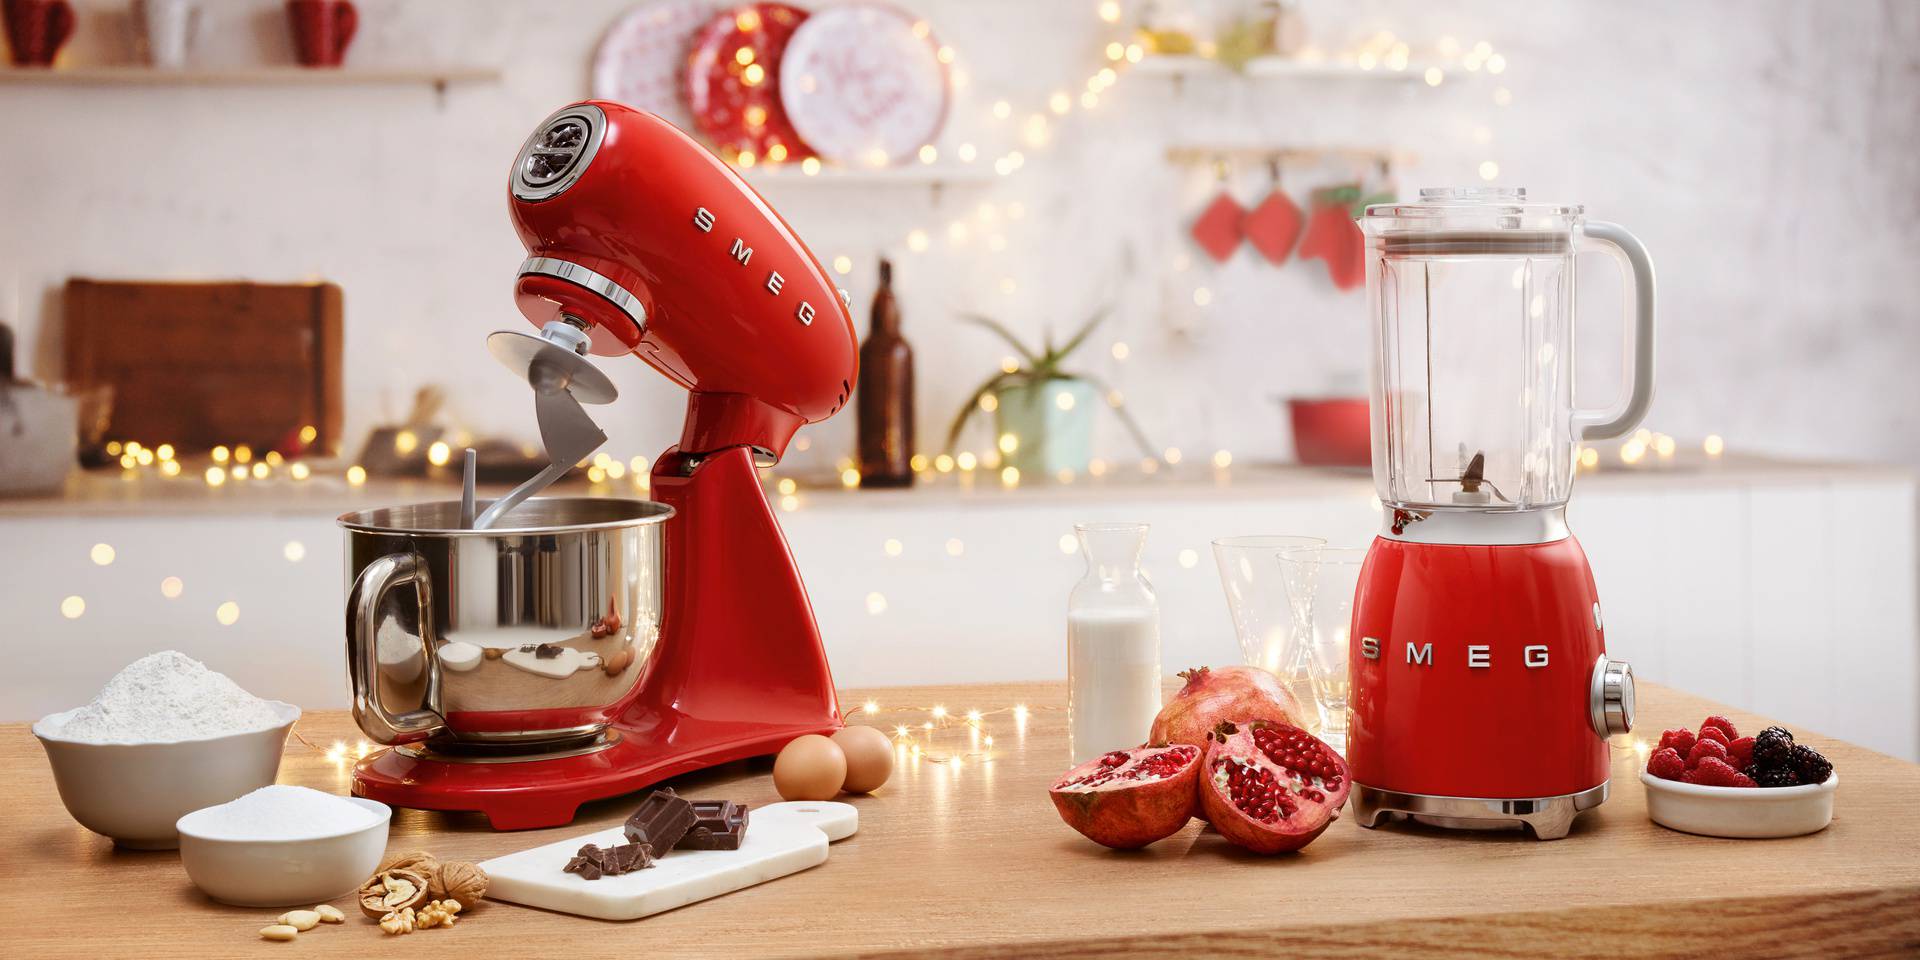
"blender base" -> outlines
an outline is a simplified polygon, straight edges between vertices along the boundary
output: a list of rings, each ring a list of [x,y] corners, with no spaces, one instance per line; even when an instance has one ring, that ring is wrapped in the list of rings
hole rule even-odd
[[[443,759],[415,750],[385,749],[356,763],[351,794],[395,806],[450,812],[479,812],[498,830],[521,830],[560,826],[572,822],[581,803],[631,793],[668,778],[719,764],[774,753],[798,735],[830,733],[840,728],[838,719],[775,726],[761,721],[723,721],[681,716],[667,721],[616,721],[611,729],[618,737],[604,749],[553,755],[530,753],[516,759],[501,756],[479,764],[465,758]]]
[[[1411,817],[1417,821],[1444,828],[1477,830],[1528,829],[1539,840],[1563,839],[1567,835],[1576,816],[1603,803],[1609,796],[1610,780],[1575,794],[1538,798],[1514,799],[1467,798],[1401,793],[1355,784],[1350,798],[1357,822],[1370,830],[1395,817]]]

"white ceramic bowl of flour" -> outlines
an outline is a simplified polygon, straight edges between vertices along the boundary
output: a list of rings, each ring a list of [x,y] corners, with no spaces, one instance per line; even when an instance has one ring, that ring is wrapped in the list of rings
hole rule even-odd
[[[287,734],[301,713],[295,705],[252,697],[226,677],[181,654],[170,651],[142,658],[111,679],[92,704],[44,717],[32,727],[49,758],[60,797],[75,821],[123,846],[138,849],[172,849],[178,846],[175,822],[191,811],[232,800],[275,781]]]
[[[392,809],[380,802],[354,797],[339,797],[300,787],[272,786],[227,803],[190,813],[178,820],[181,861],[193,883],[214,899],[234,905],[257,907],[304,906],[328,901],[354,891],[375,871],[386,850]]]

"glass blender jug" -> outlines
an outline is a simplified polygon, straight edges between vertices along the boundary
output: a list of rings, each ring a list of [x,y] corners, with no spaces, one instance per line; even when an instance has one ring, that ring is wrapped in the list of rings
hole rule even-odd
[[[1371,206],[1363,221],[1373,261],[1368,305],[1374,320],[1372,434],[1376,485],[1384,505],[1402,516],[1400,526],[1452,512],[1478,515],[1477,523],[1525,537],[1524,524],[1487,519],[1488,514],[1544,512],[1555,522],[1570,493],[1579,442],[1620,437],[1637,425],[1651,400],[1653,283],[1650,261],[1639,242],[1615,224],[1583,220],[1582,207],[1528,202],[1522,189],[1423,189],[1417,203]],[[1624,399],[1612,410],[1584,411],[1573,408],[1575,253],[1590,244],[1617,256],[1632,279],[1634,327]]]
[[[1358,819],[1371,828],[1393,813],[1452,827],[1524,826],[1544,840],[1565,836],[1575,815],[1604,801],[1608,790],[1608,736],[1628,731],[1634,710],[1631,671],[1605,655],[1602,614],[1590,569],[1564,518],[1580,442],[1624,436],[1645,415],[1652,388],[1654,293],[1652,268],[1643,245],[1618,225],[1586,220],[1580,206],[1530,202],[1522,189],[1423,189],[1417,202],[1370,206],[1362,221],[1369,254],[1368,294],[1373,333],[1371,400],[1373,467],[1386,525],[1369,549],[1355,593],[1349,652],[1349,754]],[[1630,283],[1627,370],[1620,400],[1609,410],[1574,407],[1573,309],[1578,251],[1602,249],[1619,260]]]

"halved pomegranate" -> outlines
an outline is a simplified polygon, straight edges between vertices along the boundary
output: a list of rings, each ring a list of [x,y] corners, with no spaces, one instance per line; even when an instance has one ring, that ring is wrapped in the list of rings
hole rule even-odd
[[[1203,749],[1182,743],[1113,751],[1072,768],[1050,788],[1051,799],[1065,822],[1093,841],[1117,849],[1136,849],[1174,834],[1189,821],[1194,811],[1196,787]]]
[[[1352,785],[1343,759],[1324,743],[1296,726],[1282,722],[1257,720],[1242,724],[1222,722],[1211,735],[1199,790],[1202,809],[1214,828],[1234,844],[1263,854],[1301,849],[1320,835],[1338,816]]]
[[[1204,667],[1190,669],[1179,674],[1186,682],[1157,715],[1149,733],[1149,742],[1205,744],[1210,733],[1221,721],[1242,722],[1262,718],[1296,724],[1305,718],[1302,707],[1291,691],[1270,672],[1256,667],[1227,666],[1215,669]]]

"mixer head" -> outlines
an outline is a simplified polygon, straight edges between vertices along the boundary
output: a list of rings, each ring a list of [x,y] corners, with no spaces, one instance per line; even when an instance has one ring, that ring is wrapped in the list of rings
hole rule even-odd
[[[762,462],[776,461],[799,426],[831,416],[848,402],[856,374],[857,342],[845,297],[790,227],[725,163],[659,117],[608,101],[588,101],[563,108],[542,121],[522,147],[509,178],[510,213],[528,253],[516,282],[516,301],[527,318],[546,332],[556,320],[573,326],[583,345],[571,358],[549,354],[537,344],[494,348],[516,371],[556,376],[580,399],[592,403],[582,354],[635,354],[693,393],[679,447],[687,455],[750,446]],[[536,358],[553,356],[556,369],[536,371]]]

